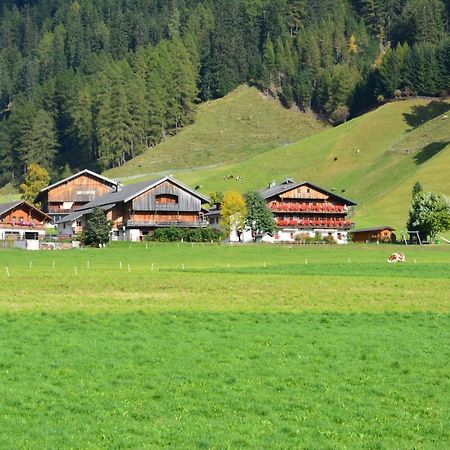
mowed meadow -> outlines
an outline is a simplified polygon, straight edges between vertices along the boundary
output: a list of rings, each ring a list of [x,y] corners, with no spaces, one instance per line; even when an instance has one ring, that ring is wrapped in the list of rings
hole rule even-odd
[[[115,243],[110,248],[37,253],[0,249],[0,448],[268,448],[448,448],[450,441],[450,364],[450,246],[398,247],[389,245],[307,246],[230,246],[191,244]],[[407,264],[388,265],[385,260],[395,249],[407,253]]]

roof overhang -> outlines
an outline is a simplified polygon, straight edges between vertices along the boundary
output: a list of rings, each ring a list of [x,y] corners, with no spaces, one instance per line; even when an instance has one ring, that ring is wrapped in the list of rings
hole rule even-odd
[[[114,186],[116,186],[120,183],[118,181],[112,180],[92,171],[88,169],[84,169],[84,170],[78,172],[68,177],[54,183],[42,189],[39,193],[37,197],[38,198],[41,194],[73,179],[84,174],[87,174],[102,180]]]
[[[386,230],[391,231],[395,231],[395,229],[389,226],[376,226],[378,227],[373,227],[358,229],[354,229],[348,232],[353,234],[355,233],[362,232],[377,232]]]
[[[24,200],[19,200],[19,201],[9,204],[7,208],[6,208],[1,212],[1,216],[2,215],[21,205],[25,205],[27,206],[39,214],[50,222],[52,219],[49,215],[45,213],[32,204]]]
[[[134,193],[127,198],[123,199],[125,203],[141,195],[150,189],[151,189],[166,181],[169,181],[184,190],[188,191],[192,195],[196,197],[202,201],[202,203],[209,203],[210,199],[204,195],[190,188],[172,177],[167,175],[151,183],[143,188],[139,191]]]
[[[272,188],[266,188],[259,191],[262,197],[266,200],[272,197],[276,196],[305,185],[309,186],[330,196],[343,201],[349,206],[355,206],[358,204],[351,200],[338,195],[333,192],[323,188],[315,184],[308,181],[304,181],[300,182],[294,182],[286,183],[281,189],[274,192],[270,192],[270,191],[282,186],[282,184],[277,185]],[[268,194],[264,194],[265,191]]]
[[[109,204],[86,209],[85,210],[81,210],[81,209],[67,215],[59,220],[60,221],[54,222],[57,224],[61,224],[69,222],[72,222],[79,219],[80,218],[85,215],[92,214],[95,208],[99,208],[105,211],[109,211],[111,209],[115,206],[115,203],[111,204]]]

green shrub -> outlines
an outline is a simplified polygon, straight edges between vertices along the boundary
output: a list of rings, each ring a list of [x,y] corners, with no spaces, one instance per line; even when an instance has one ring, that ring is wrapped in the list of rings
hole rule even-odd
[[[156,229],[153,233],[146,236],[146,240],[161,242],[175,242],[179,241],[190,242],[204,242],[219,241],[223,238],[223,234],[219,231],[211,228],[201,228],[195,229],[171,227],[169,228],[162,228]]]
[[[324,237],[323,240],[326,244],[336,244],[336,241],[332,235],[328,235]]]

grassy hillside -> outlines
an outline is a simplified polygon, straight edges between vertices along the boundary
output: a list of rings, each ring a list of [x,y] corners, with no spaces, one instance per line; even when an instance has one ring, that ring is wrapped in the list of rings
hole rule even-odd
[[[273,179],[279,180],[286,176],[301,180],[308,179],[354,200],[359,204],[355,218],[358,227],[379,224],[390,224],[403,230],[409,205],[412,185],[419,179],[424,189],[450,194],[450,181],[447,176],[450,171],[450,118],[446,118],[450,104],[422,99],[412,99],[405,101],[386,104],[378,109],[340,126],[302,140],[295,144],[260,153],[241,162],[226,164],[212,168],[186,171],[176,175],[182,180],[193,185],[201,185],[205,194],[217,190],[245,190],[263,187]],[[235,179],[227,179],[227,175],[233,175]],[[236,181],[236,176],[242,177],[242,181]]]
[[[105,175],[113,177],[132,177],[138,174],[176,171],[180,169],[214,166],[241,161],[274,148],[288,145],[326,129],[326,125],[318,120],[314,115],[286,109],[273,99],[263,96],[257,89],[242,86],[220,100],[207,102],[199,106],[195,124],[184,129],[177,135],[132,160],[122,167],[107,171]]]
[[[0,204],[3,203],[7,203],[13,201],[14,201],[20,198],[19,190],[12,185],[10,184],[4,185],[6,186],[0,188]]]
[[[359,204],[354,217],[357,227],[385,224],[404,229],[413,184],[419,180],[424,189],[450,194],[450,124],[449,103],[418,99],[390,103],[338,127],[328,129],[312,116],[284,109],[276,102],[260,95],[255,88],[241,87],[223,99],[200,105],[197,121],[174,137],[121,167],[107,172],[108,176],[121,178],[125,184],[151,178],[161,173],[174,173],[179,179],[193,186],[199,185],[202,192],[259,189],[272,180],[280,180],[287,176],[302,180],[307,179],[354,200]],[[9,186],[0,190],[0,202],[14,199],[14,189]],[[238,175],[243,181],[235,181]]]

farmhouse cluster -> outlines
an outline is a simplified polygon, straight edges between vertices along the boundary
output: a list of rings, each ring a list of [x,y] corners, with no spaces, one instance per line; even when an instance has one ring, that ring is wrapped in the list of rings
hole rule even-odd
[[[196,228],[207,227],[219,228],[220,206],[209,208],[210,199],[170,176],[123,186],[118,182],[88,170],[84,170],[44,188],[35,199],[42,205],[41,210],[22,200],[0,206],[0,239],[40,239],[44,237],[47,225],[53,224],[63,236],[72,237],[82,232],[95,207],[103,209],[112,224],[112,239],[137,241],[159,228],[170,227]],[[287,179],[279,184],[271,183],[268,187],[260,190],[260,194],[273,214],[276,231],[272,236],[262,236],[262,240],[285,242],[293,241],[299,233],[311,236],[332,236],[337,243],[347,243],[347,233],[355,226],[349,219],[349,213],[356,204],[352,201],[307,181],[301,182]],[[253,240],[250,230],[244,230],[241,237],[243,241]],[[231,234],[230,241],[238,240],[235,229]]]

